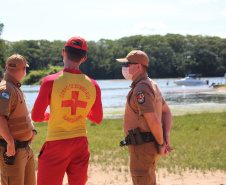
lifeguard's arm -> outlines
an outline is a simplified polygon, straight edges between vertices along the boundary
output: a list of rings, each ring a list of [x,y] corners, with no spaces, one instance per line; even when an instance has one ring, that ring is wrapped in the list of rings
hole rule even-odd
[[[5,116],[1,115],[0,116],[0,134],[4,139],[7,143],[7,155],[10,156],[16,155],[15,154],[15,148],[14,139],[9,130],[8,127]]]
[[[164,138],[166,142],[166,145],[169,146],[170,142],[170,140],[169,136],[172,125],[172,115],[170,109],[166,103],[162,106],[162,116],[163,132]]]
[[[47,77],[45,77],[41,85],[39,93],[35,102],[31,113],[31,117],[34,122],[42,122],[48,119],[45,118],[47,117],[49,113],[45,113],[46,109],[48,106],[50,102],[50,97],[51,95],[53,82]]]
[[[93,122],[99,124],[101,123],[103,116],[103,112],[101,98],[101,91],[99,86],[95,81],[91,79],[94,84],[96,88],[96,98],[95,102],[90,111],[88,115],[87,116],[88,119]]]

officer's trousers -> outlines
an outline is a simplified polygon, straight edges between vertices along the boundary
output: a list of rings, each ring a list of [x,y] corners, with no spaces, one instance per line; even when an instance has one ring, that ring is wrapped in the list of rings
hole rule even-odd
[[[130,158],[130,168],[133,184],[134,185],[156,185],[156,177],[155,173],[156,167],[156,163],[158,162],[159,156],[157,149],[154,142],[149,142],[151,143],[146,143],[139,145],[130,145],[128,146]]]
[[[1,181],[1,185],[36,185],[35,165],[33,152],[29,145],[25,148],[20,148],[16,150],[16,155],[14,165],[9,165],[5,164],[3,157],[3,153],[6,149],[4,147],[0,146],[0,161]]]

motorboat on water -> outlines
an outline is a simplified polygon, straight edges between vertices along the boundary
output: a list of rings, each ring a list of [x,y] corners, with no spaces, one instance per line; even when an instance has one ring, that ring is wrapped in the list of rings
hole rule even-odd
[[[175,84],[179,85],[192,86],[203,85],[207,84],[205,82],[200,80],[200,75],[198,74],[188,74],[187,77],[183,78],[179,80],[174,81]]]

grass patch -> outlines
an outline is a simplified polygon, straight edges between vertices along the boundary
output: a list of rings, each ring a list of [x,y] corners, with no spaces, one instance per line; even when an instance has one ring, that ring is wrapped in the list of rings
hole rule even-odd
[[[218,84],[220,85],[215,85],[214,87],[215,89],[225,87],[226,89],[226,84]]]
[[[175,172],[190,169],[190,170],[213,171],[219,170],[226,171],[226,166],[225,168],[226,160],[225,152],[226,144],[226,114],[225,113],[208,113],[188,115],[178,116],[173,116],[173,126],[171,132],[171,147],[175,149],[173,152],[166,157],[161,157],[158,163],[158,167],[162,167],[167,168],[169,172]],[[123,119],[104,119],[100,125],[97,125],[89,121],[87,122],[87,126],[89,145],[91,155],[90,159],[90,163],[105,165],[110,165],[118,171],[123,171],[120,165],[129,165],[129,160],[127,147],[120,147],[119,142],[124,138],[124,134],[122,130]],[[38,134],[32,144],[32,147],[35,154],[37,156],[40,149],[45,140],[47,127],[47,123],[35,123],[35,126],[38,131]]]

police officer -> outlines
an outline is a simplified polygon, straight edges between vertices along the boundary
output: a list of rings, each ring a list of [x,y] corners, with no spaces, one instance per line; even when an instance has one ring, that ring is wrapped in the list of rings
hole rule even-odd
[[[26,68],[28,65],[24,57],[17,54],[15,54],[8,58],[6,66],[6,73],[3,79],[0,84],[0,151],[0,161],[1,181],[1,185],[36,185],[35,166],[33,152],[29,145],[32,141],[37,133],[31,121],[27,105],[24,94],[21,90],[21,81],[26,74]]]
[[[137,50],[133,50],[125,58],[116,60],[125,64],[122,68],[122,73],[125,79],[133,81],[131,85],[131,89],[127,97],[126,107],[125,111],[123,127],[126,137],[125,141],[128,146],[130,159],[130,168],[133,184],[134,185],[156,185],[156,175],[155,177],[156,164],[160,155],[166,156],[168,151],[171,152],[172,148],[169,147],[170,140],[169,136],[172,123],[172,117],[171,112],[163,97],[159,88],[155,82],[149,78],[148,79],[147,69],[149,62],[148,56],[143,51]]]

